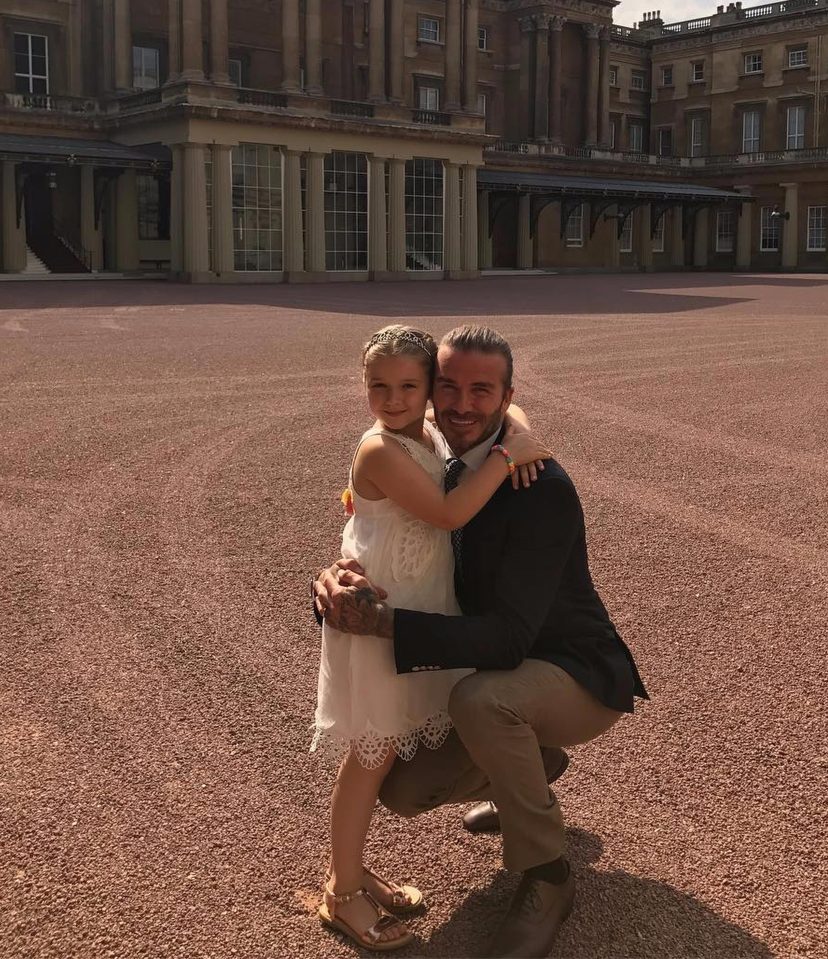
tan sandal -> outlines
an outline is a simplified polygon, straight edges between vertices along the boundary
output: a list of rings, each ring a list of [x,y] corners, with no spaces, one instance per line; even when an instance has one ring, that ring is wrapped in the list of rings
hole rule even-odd
[[[375,872],[367,866],[363,866],[363,872],[371,877],[387,890],[391,901],[390,905],[379,904],[384,908],[395,913],[406,914],[419,910],[424,901],[422,893],[418,888],[411,885],[401,885],[386,879]],[[330,870],[326,870],[324,889],[330,881],[331,877]]]
[[[382,907],[379,902],[363,888],[350,893],[334,894],[326,884],[324,892],[324,899],[318,910],[319,919],[327,926],[344,934],[363,948],[373,951],[392,951],[408,945],[413,939],[412,933],[394,916]],[[363,932],[359,931],[343,919],[336,916],[336,907],[343,905],[359,897],[364,897],[376,911],[377,920],[370,928]],[[406,930],[402,936],[388,940],[381,940],[382,933],[392,930],[395,926],[401,926]]]

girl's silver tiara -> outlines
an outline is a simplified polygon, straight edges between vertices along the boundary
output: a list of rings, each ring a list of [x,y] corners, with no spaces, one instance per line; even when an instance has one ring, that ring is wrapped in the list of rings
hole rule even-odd
[[[368,348],[381,343],[391,343],[401,340],[412,344],[420,348],[431,357],[431,353],[426,344],[425,340],[420,336],[414,332],[405,330],[397,332],[393,331],[384,331],[374,334],[368,342]]]

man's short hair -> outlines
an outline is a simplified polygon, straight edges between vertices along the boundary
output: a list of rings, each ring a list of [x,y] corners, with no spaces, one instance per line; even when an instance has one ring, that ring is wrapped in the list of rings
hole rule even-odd
[[[511,388],[513,375],[513,360],[511,348],[506,340],[496,330],[475,324],[468,324],[456,328],[446,333],[440,342],[440,346],[446,346],[459,351],[476,351],[489,354],[498,354],[502,356],[506,363],[505,388]]]

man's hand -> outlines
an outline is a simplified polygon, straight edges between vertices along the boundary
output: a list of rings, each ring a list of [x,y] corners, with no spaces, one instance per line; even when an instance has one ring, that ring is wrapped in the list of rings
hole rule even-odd
[[[346,587],[338,590],[331,606],[325,613],[325,621],[333,628],[346,633],[358,635],[372,635],[393,638],[393,610],[380,601],[377,593],[369,588]]]
[[[387,596],[386,591],[370,582],[364,575],[364,569],[354,559],[339,559],[331,566],[321,571],[313,583],[314,602],[320,615],[327,618],[327,612],[333,609],[337,598],[349,587],[371,590],[376,594],[377,600],[384,600]]]

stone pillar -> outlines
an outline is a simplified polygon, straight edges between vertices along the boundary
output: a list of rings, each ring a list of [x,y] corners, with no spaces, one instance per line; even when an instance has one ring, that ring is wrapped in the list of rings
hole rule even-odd
[[[372,156],[368,159],[369,169],[369,217],[368,238],[369,242],[368,259],[369,270],[376,276],[387,273],[388,267],[387,220],[386,207],[386,186],[385,177],[386,161],[384,157]]]
[[[184,163],[183,148],[179,143],[171,146],[172,158],[172,167],[170,177],[170,215],[171,273],[180,274],[183,270],[183,257],[184,237],[183,214],[184,205],[183,192],[183,169]]]
[[[549,133],[549,36],[550,17],[545,14],[535,15],[536,33],[534,137],[538,140],[547,140]]]
[[[562,141],[562,35],[565,22],[565,17],[556,16],[551,19],[551,51],[550,133],[551,139],[558,143]]]
[[[737,222],[736,247],[736,268],[745,271],[750,270],[752,249],[752,215],[753,203],[748,201],[740,204]],[[733,188],[746,196],[750,196],[750,187],[738,187]]]
[[[216,83],[229,83],[228,62],[228,0],[210,0],[210,67],[211,79]]]
[[[708,244],[709,222],[708,210],[705,208],[699,210],[696,215],[694,221],[693,254],[693,266],[700,269],[705,269],[708,264]]]
[[[2,193],[0,205],[0,216],[2,216],[2,272],[13,273],[20,272],[25,268],[27,256],[26,252],[25,211],[21,208],[21,217],[19,227],[17,222],[16,175],[16,164],[8,160],[2,160]]]
[[[531,235],[531,198],[529,194],[520,194],[518,203],[517,246],[517,269],[530,269],[534,266],[533,247],[533,239]]]
[[[305,28],[306,34],[305,79],[305,88],[307,93],[318,95],[323,94],[322,77],[321,25],[321,0],[306,0]]]
[[[299,151],[284,149],[283,153],[284,173],[283,179],[284,185],[283,207],[284,215],[284,250],[283,265],[289,280],[292,275],[301,274],[304,270],[304,252],[301,198],[301,174],[300,155]]]
[[[606,26],[600,29],[600,41],[599,64],[600,68],[598,102],[598,143],[603,147],[609,147],[610,141],[610,85],[609,80],[610,32]]]
[[[71,96],[81,97],[84,93],[83,74],[83,57],[84,31],[83,27],[84,9],[80,3],[75,3],[70,8],[68,21],[67,38],[68,92]],[[0,67],[3,71],[2,76],[6,76],[6,64],[4,55],[0,53]]]
[[[459,164],[447,161],[444,166],[445,172],[445,216],[444,235],[445,239],[444,270],[451,274],[460,270],[462,261],[462,251],[460,221],[460,182],[459,178],[460,170]]]
[[[477,113],[478,58],[479,0],[467,0],[465,22],[464,86],[463,106],[465,111]]]
[[[188,80],[200,80],[204,79],[203,66],[203,46],[202,5],[201,0],[182,0],[182,63],[181,78]]]
[[[519,84],[520,103],[518,107],[520,116],[517,134],[519,139],[530,139],[533,134],[533,115],[532,108],[534,88],[534,77],[532,71],[532,55],[534,24],[534,19],[530,16],[526,16],[519,19],[521,34]]]
[[[597,24],[587,23],[584,27],[587,51],[586,63],[584,119],[585,142],[586,146],[594,146],[597,142],[598,83],[599,75],[599,33],[600,29]]]
[[[80,244],[90,253],[90,267],[94,273],[102,268],[102,234],[95,224],[95,204],[94,169],[91,165],[85,164],[80,169],[81,180],[80,203]]]
[[[182,270],[191,277],[209,272],[208,226],[207,217],[207,198],[204,145],[196,143],[182,143],[182,202],[181,206],[182,226]]]
[[[389,271],[393,273],[406,273],[406,237],[405,192],[406,160],[394,157],[390,161],[389,198]]]
[[[132,44],[130,0],[114,0],[114,54],[115,88],[117,92],[130,92],[133,88],[132,63]]]
[[[782,221],[782,251],[781,264],[784,269],[795,270],[798,264],[798,184],[793,182],[779,184],[785,189],[785,211],[786,217]]]
[[[167,0],[168,4],[168,72],[167,83],[172,83],[178,79],[181,71],[181,23],[182,17],[181,0]]]
[[[467,273],[476,273],[478,269],[478,247],[479,241],[477,215],[478,210],[477,187],[477,167],[472,164],[464,164],[463,169],[463,259],[462,270]]]
[[[405,7],[404,0],[391,0],[390,19],[390,35],[389,39],[390,53],[390,75],[389,79],[390,87],[390,97],[393,102],[400,104],[404,102],[404,11]]]
[[[492,254],[492,241],[490,231],[490,191],[479,191],[477,198],[478,244],[478,264],[480,270],[487,270],[492,268],[493,259]]]
[[[299,51],[299,0],[282,0],[282,78],[281,89],[286,92],[298,92],[300,88]]]
[[[232,145],[214,144],[212,150],[212,241],[213,271],[218,274],[227,274],[234,272],[234,255],[232,205]]]
[[[455,111],[460,109],[460,66],[462,54],[461,17],[462,10],[461,0],[446,0],[445,66],[445,111]]]
[[[683,227],[683,209],[679,204],[672,208],[671,215],[672,226],[670,262],[672,267],[684,268],[685,264],[684,234]]]
[[[370,0],[369,15],[369,57],[368,98],[373,102],[381,102],[386,99],[385,92],[385,0]]]
[[[326,250],[324,196],[324,163],[325,155],[321,153],[309,153],[307,157],[306,180],[306,258],[307,268],[311,273],[322,274],[326,272]]]
[[[620,247],[618,231],[618,219],[603,220],[602,216],[602,225],[604,232],[606,247],[606,253],[605,264],[608,269],[618,270],[620,267]],[[619,211],[616,205],[615,210],[616,216]]]
[[[115,267],[118,272],[127,272],[136,271],[139,266],[138,232],[137,179],[135,169],[128,169],[123,171],[116,181],[116,234]]]
[[[651,234],[652,226],[652,211],[651,204],[645,204],[637,210],[639,227],[638,234],[638,267],[644,271],[653,271],[653,239]]]

